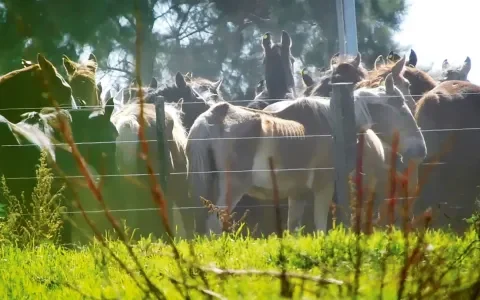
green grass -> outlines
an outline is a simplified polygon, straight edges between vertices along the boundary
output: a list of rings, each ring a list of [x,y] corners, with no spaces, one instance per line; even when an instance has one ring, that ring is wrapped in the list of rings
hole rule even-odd
[[[207,292],[231,299],[281,299],[281,279],[264,274],[251,275],[249,270],[264,271],[281,270],[282,260],[279,249],[283,245],[285,270],[293,274],[306,274],[311,277],[306,280],[288,278],[288,283],[295,299],[341,299],[353,294],[356,265],[356,236],[338,228],[327,235],[307,236],[286,235],[282,240],[273,236],[263,239],[237,237],[231,234],[212,239],[200,238],[192,242],[195,253],[193,257],[188,242],[179,240],[175,244],[181,255],[183,276],[170,246],[144,239],[132,247],[144,271],[157,289],[169,299],[184,299],[179,290],[183,292],[187,290],[181,282],[186,276],[192,298],[205,298]],[[87,295],[97,299],[104,298],[140,299],[145,296],[138,285],[147,290],[145,281],[123,243],[119,241],[107,241],[110,252],[98,242],[88,247],[67,250],[46,244],[23,250],[7,244],[0,249],[0,295],[5,299],[84,299]],[[415,295],[431,299],[449,298],[453,292],[467,287],[479,280],[480,253],[477,234],[472,231],[462,237],[447,233],[430,231],[426,233],[423,243],[418,242],[419,236],[411,235],[409,242],[409,256],[420,243],[422,256],[415,259],[407,273],[403,295],[413,299]],[[401,232],[395,231],[390,234],[378,232],[369,237],[362,238],[360,244],[361,258],[358,295],[363,299],[372,299],[380,294],[382,281],[385,285],[382,293],[385,299],[396,299],[406,252],[405,241]],[[242,274],[217,275],[212,271],[213,267],[223,270],[244,270]],[[328,284],[319,282],[318,277],[340,280],[343,284]],[[112,253],[123,261],[130,271],[126,271],[112,257]],[[200,266],[206,273],[204,281],[201,276]],[[384,265],[386,270],[384,276],[382,270]]]

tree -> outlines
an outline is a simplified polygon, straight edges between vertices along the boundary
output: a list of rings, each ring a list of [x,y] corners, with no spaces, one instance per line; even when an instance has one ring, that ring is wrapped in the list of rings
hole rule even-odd
[[[141,20],[139,31],[143,46],[140,52],[142,56],[141,75],[143,81],[148,83],[153,75],[161,81],[170,80],[170,76],[178,71],[214,79],[224,77],[224,86],[231,98],[251,98],[247,87],[254,87],[262,77],[262,63],[260,39],[264,32],[270,31],[276,40],[283,29],[288,31],[293,40],[292,53],[297,59],[295,66],[297,71],[304,66],[322,67],[328,65],[331,56],[338,51],[338,38],[335,1],[301,0],[210,0],[84,0],[80,1],[28,0],[4,0],[5,4],[0,6],[0,33],[9,46],[0,48],[0,70],[4,73],[19,67],[21,58],[34,58],[37,52],[43,52],[60,67],[62,53],[76,59],[85,46],[90,46],[99,60],[100,69],[120,78],[131,80],[134,74],[135,39],[137,20]],[[371,65],[378,54],[385,54],[395,47],[392,40],[392,34],[398,27],[406,8],[404,0],[357,0],[356,4],[359,47],[364,62]]]

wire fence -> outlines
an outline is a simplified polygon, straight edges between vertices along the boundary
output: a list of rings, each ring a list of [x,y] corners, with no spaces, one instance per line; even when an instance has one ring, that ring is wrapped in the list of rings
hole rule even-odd
[[[244,170],[222,170],[208,171],[186,172],[170,172],[168,176],[195,174],[241,173],[260,172],[271,172],[271,169],[246,169]],[[196,139],[188,139],[198,141],[231,140],[279,139],[300,138],[297,136],[266,136],[258,137],[252,136],[250,137],[215,137]],[[130,173],[126,174],[97,174],[94,176],[98,178],[109,177],[137,177],[160,176],[160,173],[146,174],[148,173]],[[421,133],[440,132],[479,131],[480,127],[472,127],[470,128],[453,128],[431,129],[420,129]],[[74,142],[74,144],[79,145],[112,144],[139,143],[139,140],[116,140],[114,141]],[[335,167],[326,167],[322,168],[318,167],[316,168],[301,168],[275,169],[275,172],[306,171],[334,171]],[[158,211],[159,207],[152,207],[148,208],[109,209],[110,212],[137,212]],[[237,205],[236,208],[260,208],[275,207],[275,204],[258,204],[254,205]],[[301,136],[301,138],[332,138],[333,134],[309,134]],[[205,206],[192,206],[188,207],[173,207],[172,210],[182,210],[205,209]],[[30,147],[36,144],[18,144],[16,145],[0,145],[0,148]],[[17,110],[40,110],[46,107],[31,108],[2,108],[0,111]],[[73,176],[53,176],[54,179],[81,179],[85,177],[81,175]],[[7,177],[8,180],[33,180],[38,179],[35,177]],[[264,102],[291,101],[295,101],[292,99],[256,99]],[[249,103],[256,100],[229,100],[228,103]],[[91,214],[104,213],[104,210],[83,210],[84,213]],[[420,165],[442,165],[447,164],[444,162],[431,162],[427,163],[423,163]],[[183,105],[197,105],[202,104],[201,102],[183,102]],[[89,109],[96,110],[100,106],[82,106],[82,109]],[[83,211],[70,211],[62,213],[67,214],[81,214]],[[68,146],[68,143],[51,143],[55,146]],[[330,100],[330,97],[323,97],[313,96],[317,99]],[[144,142],[158,142],[157,139],[148,139]],[[280,207],[288,207],[288,204],[279,204]],[[366,96],[362,95],[363,98],[376,97],[378,96]],[[117,105],[105,105],[103,107],[114,107]],[[175,142],[175,139],[168,139],[167,142]],[[396,199],[409,198],[414,197],[396,197]],[[466,95],[471,94],[480,94],[480,93],[461,93]],[[420,97],[423,95],[408,95],[414,97]],[[380,136],[385,134],[380,132],[375,134]],[[357,133],[358,137],[365,133]],[[403,97],[401,96],[388,96],[391,97]],[[32,214],[23,214],[26,215],[34,215]]]

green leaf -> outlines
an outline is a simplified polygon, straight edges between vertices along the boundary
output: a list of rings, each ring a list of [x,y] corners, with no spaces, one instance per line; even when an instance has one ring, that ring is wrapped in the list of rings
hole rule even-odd
[[[7,213],[6,206],[8,205],[0,203],[0,218],[5,218],[7,217]]]

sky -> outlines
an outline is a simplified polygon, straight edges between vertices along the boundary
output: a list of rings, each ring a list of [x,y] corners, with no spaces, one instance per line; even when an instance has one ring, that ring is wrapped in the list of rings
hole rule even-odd
[[[399,32],[395,35],[394,40],[402,46],[414,49],[417,54],[419,66],[430,66],[433,62],[433,69],[440,70],[443,60],[446,59],[452,64],[462,64],[468,55],[473,63],[468,78],[473,83],[480,84],[480,40],[476,31],[480,25],[479,13],[480,9],[480,0],[407,0],[409,7],[407,14],[404,19]],[[408,55],[409,49],[406,54]]]
[[[443,60],[447,58],[451,65],[461,65],[468,55],[473,63],[468,78],[473,83],[480,84],[480,39],[475,29],[479,28],[480,22],[478,14],[480,10],[480,0],[407,0],[408,9],[399,30],[394,36],[394,41],[398,43],[401,49],[407,49],[405,55],[409,54],[410,49],[414,48],[418,58],[418,67],[432,67],[432,71],[440,71]],[[101,81],[104,88],[104,94],[112,79],[105,76]],[[81,61],[88,59],[89,51],[84,51],[80,58]]]

